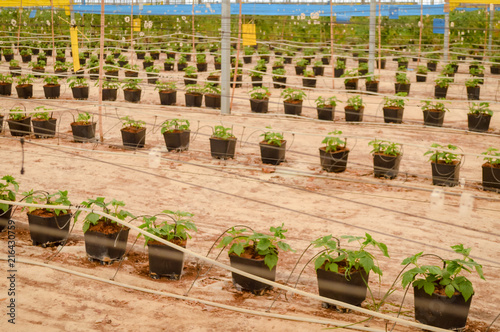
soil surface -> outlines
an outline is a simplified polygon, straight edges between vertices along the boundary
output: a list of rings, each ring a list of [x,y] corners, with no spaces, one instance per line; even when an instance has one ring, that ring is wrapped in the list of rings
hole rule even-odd
[[[253,63],[244,65],[243,87],[236,89],[230,115],[221,115],[219,109],[185,108],[183,72],[160,72],[160,80],[177,82],[177,106],[162,106],[153,85],[147,83],[145,71],[140,73],[142,94],[140,103],[126,103],[120,90],[117,101],[102,105],[102,129],[97,125],[96,142],[74,143],[70,126],[78,111],[92,113],[96,122],[99,118],[98,91],[91,80],[88,101],[74,100],[67,84],[61,84],[61,98],[49,101],[44,98],[42,78],[35,79],[33,99],[19,100],[16,94],[1,98],[5,111],[22,103],[28,112],[41,105],[51,108],[57,123],[57,137],[42,139],[26,136],[22,145],[19,137],[12,137],[5,123],[0,137],[1,150],[0,175],[11,174],[20,182],[20,191],[43,190],[52,193],[65,189],[74,204],[99,196],[126,202],[125,209],[136,216],[154,215],[166,209],[192,212],[198,231],[187,243],[188,250],[229,265],[227,252],[215,247],[224,231],[235,225],[244,225],[262,233],[284,223],[286,240],[296,251],[279,254],[276,281],[318,295],[316,276],[312,263],[306,264],[320,249],[308,247],[311,241],[329,234],[364,236],[365,232],[387,245],[390,258],[385,258],[377,248],[367,248],[377,259],[383,274],[382,278],[370,277],[371,294],[361,306],[372,311],[395,281],[395,289],[378,311],[391,317],[399,317],[414,322],[412,288],[407,294],[396,279],[403,268],[401,261],[419,252],[432,253],[444,258],[460,258],[449,247],[460,243],[472,248],[471,256],[483,266],[486,281],[465,272],[475,287],[466,332],[485,331],[499,313],[500,293],[500,194],[482,190],[482,153],[490,146],[500,148],[500,107],[497,103],[500,77],[490,74],[487,66],[484,84],[481,88],[481,101],[490,101],[494,113],[488,134],[467,132],[468,105],[465,82],[469,77],[467,64],[462,62],[448,93],[448,107],[442,128],[424,126],[420,100],[433,97],[436,72],[429,72],[426,83],[415,83],[416,62],[410,62],[411,93],[404,109],[403,124],[385,124],[383,120],[383,95],[394,96],[396,62],[388,59],[386,69],[380,71],[379,95],[361,94],[365,105],[363,123],[346,123],[343,105],[355,94],[344,91],[344,78],[334,79],[335,93],[329,92],[332,87],[332,66],[325,66],[325,76],[317,76],[317,89],[306,90],[301,117],[284,115],[281,89],[274,89],[269,68],[263,84],[270,88],[269,114],[250,113],[249,96],[252,81],[245,71],[253,68],[257,57],[253,55]],[[129,252],[122,264],[102,265],[87,259],[83,237],[81,215],[71,231],[71,237],[65,247],[45,248],[33,246],[29,237],[26,214],[16,210],[11,218],[16,221],[16,326],[9,324],[5,312],[0,318],[0,331],[220,331],[319,331],[338,322],[385,331],[393,327],[389,321],[350,311],[346,313],[324,308],[319,300],[270,290],[260,296],[238,291],[233,287],[230,272],[222,268],[208,265],[191,255],[186,255],[183,275],[179,281],[149,278],[147,249],[135,230],[131,230],[128,241]],[[466,157],[460,168],[461,185],[452,188],[432,186],[431,166],[425,153],[433,143],[457,145]],[[374,178],[371,148],[367,143],[373,139],[388,140],[404,145],[399,176],[392,180]],[[350,152],[346,172],[329,174],[321,169],[318,150],[324,137],[333,130],[342,130]],[[181,153],[167,151],[160,130],[162,121],[175,118],[188,119],[191,124],[191,141],[188,150]],[[287,142],[286,161],[278,166],[261,164],[258,138],[268,127],[283,134]],[[209,138],[215,125],[229,126],[239,142],[234,160],[211,159]],[[120,118],[125,116],[145,121],[147,129],[145,149],[130,150],[123,147]],[[319,121],[314,101],[320,96],[336,96],[341,101],[335,112],[335,121]],[[272,306],[268,313],[313,319],[319,322],[301,322],[232,311],[199,300],[265,313]],[[4,273],[0,281],[0,305],[5,309],[10,298],[8,294],[7,261],[1,261]],[[293,66],[287,64],[288,84],[302,89],[302,77],[296,75]],[[9,234],[5,231],[0,234],[0,258],[7,255]],[[43,266],[21,263],[25,260],[65,269],[78,275]],[[421,264],[441,264],[437,258],[426,257]],[[398,324],[393,331],[421,331]],[[347,58],[347,69],[359,66],[355,59]],[[353,249],[358,245],[342,240],[341,246]],[[208,71],[213,70],[213,57],[208,55]],[[489,331],[499,332],[500,324],[498,320]],[[48,58],[47,72],[52,72],[52,58]],[[205,80],[209,72],[198,74],[199,80]],[[364,79],[359,80],[359,89],[365,91]],[[139,227],[142,217],[130,222]],[[162,54],[156,64],[162,64],[166,55]],[[8,64],[1,62],[0,69],[7,70]],[[83,274],[101,278],[93,281]],[[111,279],[120,285],[107,284]]]

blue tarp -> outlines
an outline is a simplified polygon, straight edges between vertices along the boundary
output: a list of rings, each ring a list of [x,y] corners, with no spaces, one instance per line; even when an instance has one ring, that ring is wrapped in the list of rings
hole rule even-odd
[[[438,34],[444,34],[445,20],[443,19],[434,19],[433,22],[433,33]]]
[[[398,19],[399,17],[399,7],[395,6],[390,6],[389,9],[389,19]]]

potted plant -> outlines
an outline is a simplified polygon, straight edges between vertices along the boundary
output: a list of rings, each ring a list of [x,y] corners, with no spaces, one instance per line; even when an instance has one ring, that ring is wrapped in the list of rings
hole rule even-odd
[[[10,62],[14,57],[14,50],[10,47],[5,47],[7,48],[2,48],[2,53],[4,56],[6,62]]]
[[[384,115],[384,123],[395,123],[399,124],[403,122],[402,121],[405,103],[405,99],[399,97],[406,97],[406,93],[402,92],[396,94],[396,97],[384,97],[384,105],[383,109]]]
[[[285,160],[286,145],[286,141],[281,133],[274,132],[270,126],[268,126],[269,131],[267,131],[259,136],[263,136],[263,140],[259,143],[261,155],[261,159],[263,163],[267,164],[278,165]]]
[[[231,87],[236,88],[241,88],[242,84],[243,83],[234,83],[237,82],[242,82],[242,71],[241,67],[239,67],[236,73],[234,67],[231,71],[230,81],[231,83]]]
[[[45,85],[43,85],[44,92],[46,99],[56,99],[60,97],[60,90],[59,77],[54,75],[50,75],[52,76],[46,76],[44,77],[44,81]]]
[[[174,105],[176,102],[177,91],[176,90],[177,88],[175,83],[173,82],[163,82],[157,81],[156,83],[155,90],[158,90],[160,99],[161,105]]]
[[[214,66],[215,70],[221,70],[221,56],[219,55],[215,55],[214,58]]]
[[[441,71],[441,75],[449,77],[454,77],[455,73],[455,68],[452,64],[448,63],[443,67]]]
[[[252,61],[252,56],[254,52],[254,49],[252,47],[246,46],[244,48],[244,53],[243,60],[245,64],[250,64]]]
[[[466,80],[465,84],[467,92],[467,96],[468,100],[479,100],[480,92],[480,85],[479,87],[480,81],[481,80],[472,78],[473,79],[470,79]]]
[[[227,128],[219,125],[214,127],[212,136],[210,138],[210,143],[211,155],[213,158],[224,159],[234,158],[235,150],[237,139],[232,133],[232,128]]]
[[[486,162],[482,166],[482,184],[484,190],[489,190],[499,192],[500,188],[500,153],[498,149],[491,147],[489,147],[486,151],[481,154],[485,156],[483,160]]]
[[[115,78],[114,78],[107,80],[103,80],[102,85],[102,100],[105,101],[115,101],[117,98],[117,92],[120,87],[121,87],[121,83]],[[95,86],[99,86],[99,82],[95,82]]]
[[[31,131],[31,117],[26,115],[24,111],[19,107],[15,107],[9,110],[9,119],[7,120],[12,137],[13,136],[21,136],[30,135]]]
[[[266,113],[268,112],[268,108],[269,98],[271,94],[268,89],[267,87],[260,87],[256,86],[249,92],[250,96],[250,102],[251,110],[252,112],[261,113]]]
[[[280,68],[284,68],[284,59],[282,58],[276,58],[273,64],[272,69],[273,70]]]
[[[122,87],[124,94],[124,98],[126,101],[133,102],[135,103],[140,102],[142,90],[139,85],[142,81],[142,79],[138,79],[130,78],[129,79],[125,79],[123,84]]]
[[[156,84],[159,78],[159,73],[161,69],[160,67],[156,66],[151,66],[146,68],[147,78],[149,84]]]
[[[59,190],[57,193],[51,194],[43,192],[35,192],[33,190],[23,193],[26,202],[31,203],[45,205],[63,205],[68,206],[68,209],[51,209],[45,208],[29,207],[27,212],[30,235],[33,245],[45,247],[63,245],[66,241],[69,234],[70,223],[72,216],[69,206],[72,204],[68,198],[68,192]]]
[[[468,120],[468,128],[470,131],[481,132],[487,132],[489,128],[491,118],[493,114],[492,110],[488,107],[491,105],[487,102],[483,102],[477,103],[472,102],[469,107]]]
[[[337,102],[341,102],[334,96],[332,96],[326,99],[321,96],[320,96],[315,100],[316,104],[317,111],[318,117],[318,119],[323,120],[327,120],[332,121],[334,120],[335,108],[337,104]]]
[[[106,80],[110,80],[113,79],[118,78],[119,72],[119,67],[118,69],[114,63],[111,65],[105,65],[103,68],[104,72],[104,76]]]
[[[20,50],[20,53],[22,60],[23,63],[29,63],[32,59],[32,53],[31,49],[27,48]]]
[[[324,74],[324,70],[323,63],[320,59],[319,61],[315,61],[313,67],[313,71],[315,76],[323,76]]]
[[[28,75],[22,75],[18,77],[17,76],[17,81],[16,90],[19,98],[27,99],[33,97],[33,82],[34,76],[30,74],[26,74]]]
[[[198,72],[203,72],[207,71],[208,63],[207,65],[206,59],[206,55],[204,54],[197,54],[196,57],[196,67]]]
[[[424,121],[424,125],[442,127],[444,121],[445,111],[449,111],[445,106],[444,102],[435,101],[424,101],[423,100],[424,104],[420,106],[423,112]]]
[[[485,77],[484,76],[484,68],[483,66],[479,66],[476,68],[471,68],[470,70],[470,74],[473,76],[477,77],[481,77],[481,78],[477,79],[479,80],[479,84],[483,84],[484,83],[484,79],[482,77]]]
[[[345,120],[348,122],[360,122],[363,120],[364,106],[361,96],[357,95],[352,97],[347,100],[345,108]]]
[[[358,88],[358,82],[359,80],[357,76],[358,76],[358,71],[356,70],[347,70],[341,76],[341,77],[346,79],[344,79],[345,89],[348,90],[357,90]]]
[[[286,88],[286,79],[287,81],[286,73],[285,69],[281,68],[279,68],[277,69],[272,71],[272,75],[273,83],[274,88]]]
[[[399,67],[396,75],[396,79],[397,83],[395,83],[395,93],[402,92],[408,93],[406,94],[409,95],[410,91],[411,84],[410,81],[407,76],[406,72],[406,68],[402,67]]]
[[[34,108],[35,112],[31,120],[33,127],[33,131],[36,138],[54,137],[55,135],[56,125],[57,119],[52,117],[53,116],[48,114],[51,109],[46,108],[43,106],[39,106]]]
[[[127,63],[128,65],[128,59],[126,55],[124,54],[120,54],[117,59],[117,61],[120,67],[124,67]]]
[[[285,114],[294,115],[301,115],[303,99],[307,96],[302,90],[298,89],[291,88],[287,88],[281,92],[281,96],[284,100],[284,110]]]
[[[345,61],[341,61],[343,60],[337,58],[334,69],[334,77],[337,78],[342,77],[343,74],[344,76],[345,68]]]
[[[357,69],[358,75],[361,76],[367,75],[368,71],[368,64],[365,62],[361,62],[360,64],[359,62],[359,67]]]
[[[167,71],[173,71],[175,63],[175,59],[174,59],[167,57],[164,62],[164,70]]]
[[[127,64],[122,67],[127,70],[125,72],[125,77],[130,78],[138,77],[138,74],[139,68],[137,64],[131,65],[132,64]]]
[[[91,120],[92,116],[87,112],[83,113],[78,113],[77,117],[71,124],[72,132],[74,141],[78,143],[82,143],[87,142],[94,139],[95,135],[96,126],[96,122]]]
[[[422,65],[418,65],[420,66],[417,66],[416,80],[418,82],[426,82],[427,75],[428,71],[429,71],[427,67]]]
[[[187,61],[186,56],[182,55],[181,55],[178,60],[177,65],[178,71],[184,71],[185,68],[187,68]]]
[[[196,75],[197,68],[193,66],[187,66],[189,67],[184,68],[185,75],[184,76],[184,81],[185,85],[197,84],[197,73]]]
[[[386,58],[383,54],[379,54],[377,58],[375,60],[377,68],[378,69],[385,69],[386,65],[387,58],[386,60]]]
[[[159,60],[160,52],[158,49],[153,49],[155,50],[150,50],[150,55],[153,60]]]
[[[190,84],[186,86],[185,98],[185,102],[187,107],[201,107],[203,98],[204,88],[196,84]]]
[[[5,175],[1,178],[0,187],[0,199],[7,201],[15,201],[17,193],[19,189],[19,185],[15,178],[9,175]],[[0,203],[0,233],[6,226],[11,217],[12,211],[12,205],[4,203]]]
[[[218,72],[210,72],[207,78],[207,82],[208,81],[212,82],[215,86],[219,86],[220,80],[220,73]]]
[[[211,108],[216,108],[220,109],[221,105],[221,92],[220,88],[214,83],[209,82],[205,83],[204,91],[205,101],[205,106]]]
[[[228,256],[232,267],[271,281],[275,281],[276,269],[280,252],[295,251],[284,240],[286,231],[283,225],[276,227],[270,227],[270,234],[265,234],[243,228],[237,228],[233,227],[221,241],[217,247],[224,247],[229,246]],[[236,273],[232,273],[233,284],[238,291],[245,290],[250,291],[256,294],[262,294],[267,289],[272,289],[272,286],[254,280],[243,276]]]
[[[161,212],[160,217],[166,217],[166,220],[158,221],[159,216],[143,217],[143,223],[138,227],[151,234],[182,247],[186,248],[188,238],[191,239],[190,231],[198,231],[192,219],[194,215],[190,212],[165,210]],[[145,246],[148,246],[149,272],[151,278],[156,279],[163,277],[173,280],[179,280],[182,273],[184,262],[184,253],[174,248],[170,247],[143,234],[138,234],[144,236],[145,240]]]
[[[430,155],[429,161],[431,161],[432,177],[433,185],[447,186],[452,187],[458,185],[460,166],[460,161],[459,156],[451,151],[457,150],[456,146],[449,144],[444,146],[434,143],[430,146],[433,148],[424,153],[424,155]]]
[[[166,145],[168,151],[177,151],[179,152],[188,150],[190,141],[190,124],[188,120],[184,119],[171,119],[163,122],[161,128],[161,133],[163,134]]]
[[[435,86],[435,98],[446,98],[447,93],[449,85],[453,82],[453,79],[452,79],[445,77],[438,77],[435,81],[436,85]]]
[[[129,228],[121,225],[115,221],[102,216],[94,212],[90,212],[85,217],[83,221],[83,228],[86,252],[90,262],[97,261],[103,264],[112,264],[113,262],[122,260],[125,252],[128,238]],[[128,217],[135,218],[130,212],[123,210],[125,203],[114,199],[110,201],[106,202],[104,197],[98,197],[95,199],[89,199],[81,203],[84,207],[94,210],[101,209],[104,213],[123,221]],[[75,222],[79,215],[81,211],[77,211],[75,215]]]
[[[302,75],[306,68],[308,64],[309,63],[307,59],[301,58],[296,61],[296,64],[295,69],[296,75]]]
[[[32,68],[32,70],[34,77],[38,78],[42,75],[37,74],[40,73],[44,73],[45,71],[46,62],[44,60],[40,60],[36,62],[34,61],[30,61],[28,65],[29,68]]]
[[[267,70],[267,68],[264,61],[259,59],[257,64],[249,74],[251,76],[252,84],[253,87],[262,87],[262,78],[265,73]],[[286,77],[285,80],[286,82]]]
[[[303,86],[306,88],[315,88],[316,86],[316,80],[314,72],[310,70],[305,70],[303,73],[303,79],[302,77]]]
[[[328,172],[333,172],[337,173],[345,171],[348,158],[349,150],[346,146],[346,140],[342,140],[339,135],[342,135],[342,131],[336,130],[328,133],[328,136],[325,137],[322,142],[325,146],[319,148],[320,157],[320,161],[322,168]]]
[[[0,73],[0,95],[10,96],[12,91],[12,88],[13,78],[11,74],[5,74],[5,75]]]
[[[69,84],[69,86],[72,90],[73,98],[79,100],[84,100],[88,99],[89,93],[89,86],[87,81],[85,78],[81,78],[74,76],[67,78],[67,80]]]
[[[421,252],[405,259],[401,265],[414,265],[415,267],[402,273],[402,285],[405,289],[411,284],[414,290],[415,316],[416,320],[425,324],[446,329],[461,329],[465,327],[471,302],[474,292],[472,282],[464,275],[465,271],[471,274],[475,270],[480,278],[484,280],[482,266],[470,258],[471,248],[465,248],[463,244],[450,246],[462,258],[450,259],[443,259],[433,254],[425,255]],[[421,265],[419,261],[423,256],[432,256],[440,258],[442,265]]]
[[[99,61],[98,56],[94,55],[92,55],[89,60],[89,61],[86,66],[89,70],[89,74],[90,80],[97,80],[99,77]]]
[[[259,54],[261,59],[265,61],[267,63],[269,63],[270,54],[270,50],[265,46],[259,46],[258,51]]]
[[[379,77],[371,72],[370,73],[366,73],[365,81],[366,91],[376,93],[378,93],[379,79]]]
[[[398,68],[399,68],[403,67],[402,68],[406,69],[408,68],[408,64],[409,64],[408,58],[404,57],[400,57],[397,62],[398,62]]]
[[[437,65],[439,57],[440,57],[439,54],[435,53],[431,53],[427,55],[427,58],[430,59],[427,63],[427,67],[429,71],[434,72],[437,70]]]
[[[149,67],[154,65],[154,61],[152,57],[150,56],[145,56],[144,58],[143,65],[143,69],[145,69]]]
[[[390,179],[394,179],[398,175],[400,162],[402,156],[401,152],[402,144],[381,140],[376,139],[369,142],[369,145],[373,147],[371,152],[373,156],[374,172],[374,177],[382,177]]]
[[[318,283],[319,295],[354,305],[360,305],[366,298],[370,272],[377,274],[381,277],[383,273],[378,265],[376,257],[366,249],[369,245],[379,249],[385,257],[389,257],[388,251],[386,245],[373,239],[371,235],[366,232],[364,237],[347,235],[341,236],[342,239],[346,239],[350,243],[357,243],[359,247],[355,249],[349,249],[340,247],[340,240],[335,241],[332,235],[321,237],[312,242],[314,247],[324,249],[314,260]]]

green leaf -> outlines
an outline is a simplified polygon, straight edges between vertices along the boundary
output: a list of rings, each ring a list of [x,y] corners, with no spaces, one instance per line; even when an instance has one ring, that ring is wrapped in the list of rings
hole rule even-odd
[[[323,266],[323,265],[327,259],[328,258],[324,255],[320,255],[320,256],[316,258],[315,263],[315,269],[317,270]]]
[[[244,247],[242,243],[234,243],[231,248],[230,251],[230,252],[234,252],[236,255],[240,256],[244,251]]]
[[[276,266],[276,265],[278,261],[278,256],[274,254],[269,254],[265,256],[264,263],[268,266],[271,271],[273,267]]]
[[[263,251],[269,249],[270,245],[271,247],[271,242],[268,238],[264,238],[257,242],[257,244],[256,247],[258,251]]]
[[[445,287],[445,291],[446,295],[450,298],[454,295],[455,291],[455,287],[454,287],[450,284]]]
[[[84,222],[82,229],[84,233],[90,228],[90,223],[86,222]]]
[[[434,283],[429,282],[425,282],[424,285],[424,290],[428,295],[432,295],[434,293],[435,287]]]

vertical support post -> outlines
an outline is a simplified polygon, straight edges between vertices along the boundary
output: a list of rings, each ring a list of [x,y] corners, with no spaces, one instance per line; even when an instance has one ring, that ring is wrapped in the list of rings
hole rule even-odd
[[[230,68],[230,35],[231,31],[230,20],[230,0],[222,0],[221,21],[221,114],[230,114]]]
[[[381,15],[381,0],[379,0],[379,9],[378,28],[378,69],[378,74],[380,77],[381,71],[381,62],[382,58],[381,49],[381,20],[382,16]]]
[[[104,37],[105,15],[105,0],[101,0],[101,9],[100,32],[100,50],[99,73],[99,92],[98,96],[99,106],[99,128],[100,142],[104,142],[103,133],[102,107],[102,98],[103,76],[104,50]]]
[[[23,9],[22,4],[22,0],[20,1],[20,5],[18,19],[18,28],[17,45],[18,52],[19,54],[20,39],[20,35],[22,14]]]
[[[54,15],[53,17],[54,11],[53,0],[51,0],[51,25],[52,43],[52,49],[53,65],[55,62],[56,53],[55,48],[54,31]]]
[[[420,20],[419,35],[419,45],[418,52],[417,69],[420,64],[421,52],[422,30],[423,32],[423,0],[421,0]]]
[[[192,54],[193,58],[197,57],[196,56],[195,41],[195,3],[195,2],[196,1],[192,0]]]
[[[334,41],[333,35],[334,31],[333,14],[333,9],[332,0],[330,0],[330,49],[331,55],[332,75],[332,89],[336,88],[335,87],[335,81],[334,70],[336,61],[334,61],[334,49],[333,45],[334,45],[333,41]]]
[[[494,4],[490,4],[490,11],[489,24],[488,51],[491,55],[492,47],[493,27],[494,14],[495,10],[495,6]]]
[[[487,44],[488,30],[489,30],[488,25],[488,5],[485,5],[485,31],[484,42],[483,53],[483,57],[486,57],[487,48]]]
[[[376,22],[376,0],[370,0],[370,9],[369,32],[369,52],[368,71],[373,74],[374,70],[375,48],[375,44]]]
[[[230,104],[230,109],[232,109],[233,102],[235,90],[236,88],[236,83],[238,75],[238,69],[240,53],[241,34],[242,22],[242,16],[241,12],[242,6],[242,0],[239,0],[239,14],[238,25],[237,46],[237,52],[236,56],[235,73],[233,79],[233,84],[231,97]]]
[[[449,58],[449,12],[445,12],[444,36],[444,43],[443,58],[445,62],[447,62]]]

